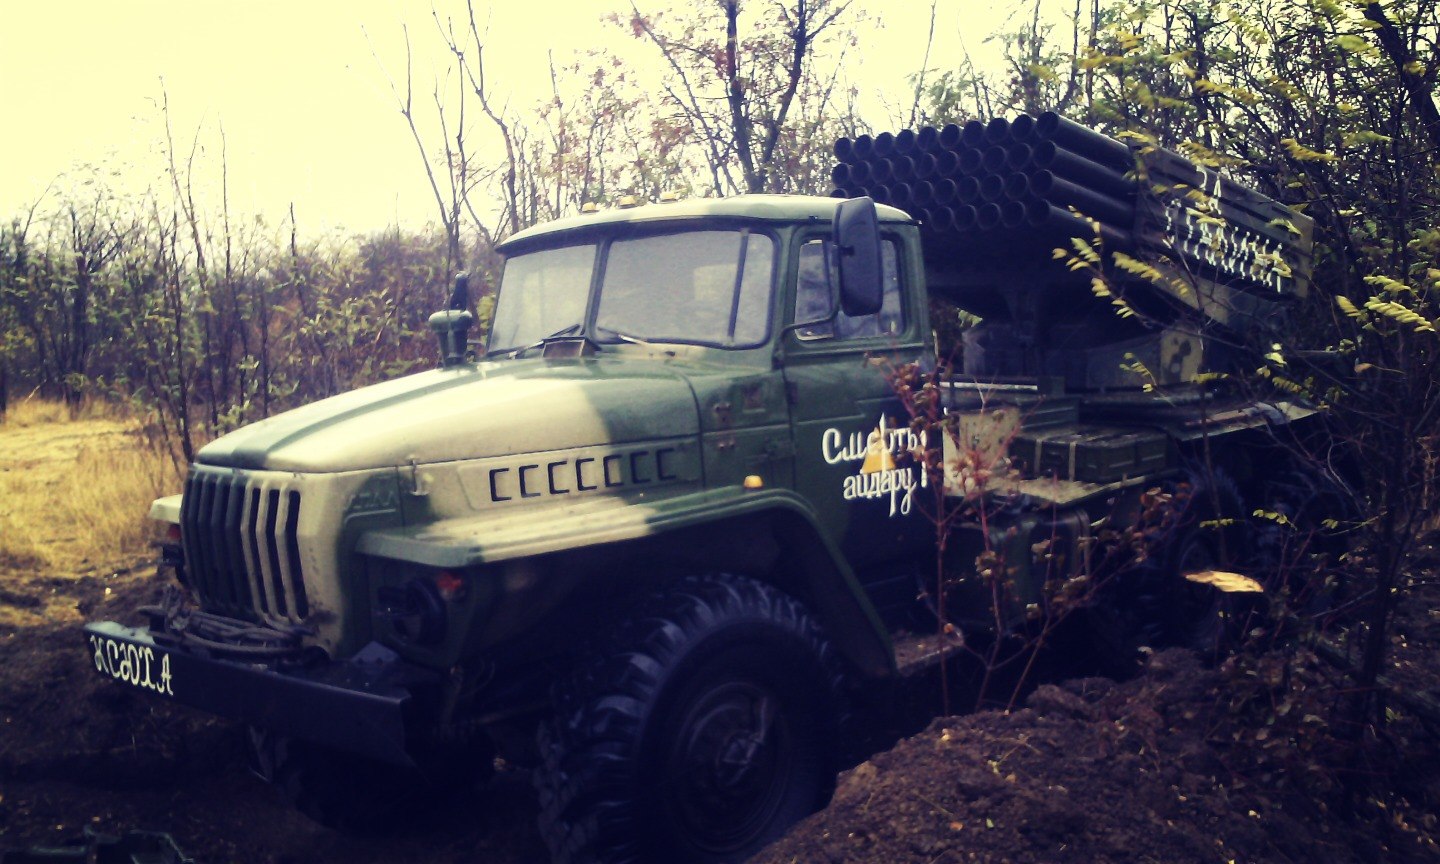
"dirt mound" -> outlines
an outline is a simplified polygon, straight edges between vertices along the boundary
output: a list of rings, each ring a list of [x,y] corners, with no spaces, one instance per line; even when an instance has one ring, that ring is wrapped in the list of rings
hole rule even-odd
[[[1410,836],[1381,837],[1347,829],[1318,809],[1285,778],[1259,772],[1257,777],[1238,776],[1228,753],[1234,739],[1229,700],[1218,697],[1231,683],[1223,672],[1203,669],[1193,654],[1173,650],[1154,657],[1143,677],[1121,685],[1099,678],[1039,687],[1022,711],[937,719],[924,731],[842,775],[834,801],[754,860],[759,864],[802,862],[884,862],[890,864],[953,862],[1122,862],[1239,861],[1248,862],[1437,860]]]

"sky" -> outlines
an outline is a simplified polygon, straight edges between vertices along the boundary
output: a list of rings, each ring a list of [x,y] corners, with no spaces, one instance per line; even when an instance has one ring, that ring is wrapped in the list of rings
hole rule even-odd
[[[121,193],[140,194],[148,184],[161,184],[166,131],[160,105],[167,100],[175,149],[184,158],[195,141],[200,207],[219,209],[219,142],[223,131],[231,212],[280,223],[291,205],[306,232],[376,230],[394,223],[415,228],[434,218],[434,205],[414,141],[398,111],[389,81],[404,85],[406,29],[412,46],[417,98],[424,98],[449,59],[432,15],[464,20],[463,0],[167,0],[5,0],[0,7],[0,82],[4,82],[4,120],[0,127],[0,219],[22,213],[51,190],[74,187],[96,172]],[[627,33],[601,20],[609,12],[629,10],[626,0],[473,0],[482,27],[488,28],[487,65],[497,96],[522,110],[548,92],[548,54],[558,63],[589,49],[612,51],[646,64],[658,61]],[[863,34],[862,110],[883,120],[886,104],[904,103],[905,77],[920,66],[931,9],[926,0],[857,0],[882,23]],[[952,67],[967,49],[982,67],[996,61],[984,38],[1004,25],[1007,4],[938,0],[931,68]],[[637,0],[642,12],[662,4]]]

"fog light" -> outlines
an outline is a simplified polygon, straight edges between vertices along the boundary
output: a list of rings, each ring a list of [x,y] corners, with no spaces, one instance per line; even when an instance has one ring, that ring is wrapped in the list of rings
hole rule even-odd
[[[434,583],[441,597],[448,602],[456,602],[464,598],[466,585],[463,579],[454,572],[446,570],[438,573],[434,578]]]
[[[444,601],[435,585],[424,579],[413,579],[398,587],[381,587],[376,594],[381,614],[387,618],[395,634],[405,641],[421,645],[436,644],[443,638],[446,620]]]

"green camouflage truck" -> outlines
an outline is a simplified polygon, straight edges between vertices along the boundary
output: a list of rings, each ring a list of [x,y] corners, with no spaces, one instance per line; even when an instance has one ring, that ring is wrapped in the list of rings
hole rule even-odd
[[[143,627],[97,621],[84,629],[97,672],[133,688],[248,724],[257,768],[306,813],[331,825],[373,830],[437,791],[481,777],[497,758],[534,769],[542,831],[556,861],[740,861],[829,800],[849,718],[876,708],[893,682],[958,648],[933,618],[934,489],[918,455],[940,444],[914,429],[893,384],[896,368],[936,368],[930,297],[943,295],[985,317],[967,336],[965,373],[942,385],[944,410],[959,419],[944,448],[977,450],[1006,478],[988,524],[961,520],[950,565],[960,583],[986,541],[1011,550],[1016,623],[1042,590],[1024,564],[1042,537],[1082,548],[1103,520],[1137,519],[1144,490],[1196,481],[1187,467],[1204,445],[1226,465],[1228,503],[1256,485],[1256,457],[1275,430],[1307,413],[1295,405],[1246,401],[1194,381],[1216,363],[1205,340],[1177,326],[1153,332],[1118,318],[1051,251],[1070,235],[1037,225],[990,236],[930,210],[919,215],[839,191],[836,198],[759,195],[651,204],[582,214],[519,232],[498,247],[506,258],[486,345],[471,347],[465,290],[432,319],[445,355],[441,367],[324,400],[238,429],[200,450],[181,494],[156,501],[150,515],[169,530],[161,559],[175,583]],[[1213,560],[1200,533],[1181,526],[1146,572],[1157,581]],[[1222,318],[1213,297],[1241,297],[1221,262],[1199,276],[1211,304],[1191,303],[1208,322]],[[953,457],[944,483],[956,502],[974,498],[974,481]],[[991,618],[962,594],[948,601],[951,621]],[[1304,288],[1287,270],[1284,295]]]

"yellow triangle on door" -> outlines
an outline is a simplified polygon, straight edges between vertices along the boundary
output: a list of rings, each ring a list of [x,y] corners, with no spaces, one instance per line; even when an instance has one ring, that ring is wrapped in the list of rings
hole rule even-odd
[[[883,418],[876,430],[869,435],[867,442],[867,454],[860,470],[861,475],[896,469],[893,457],[890,451]]]

